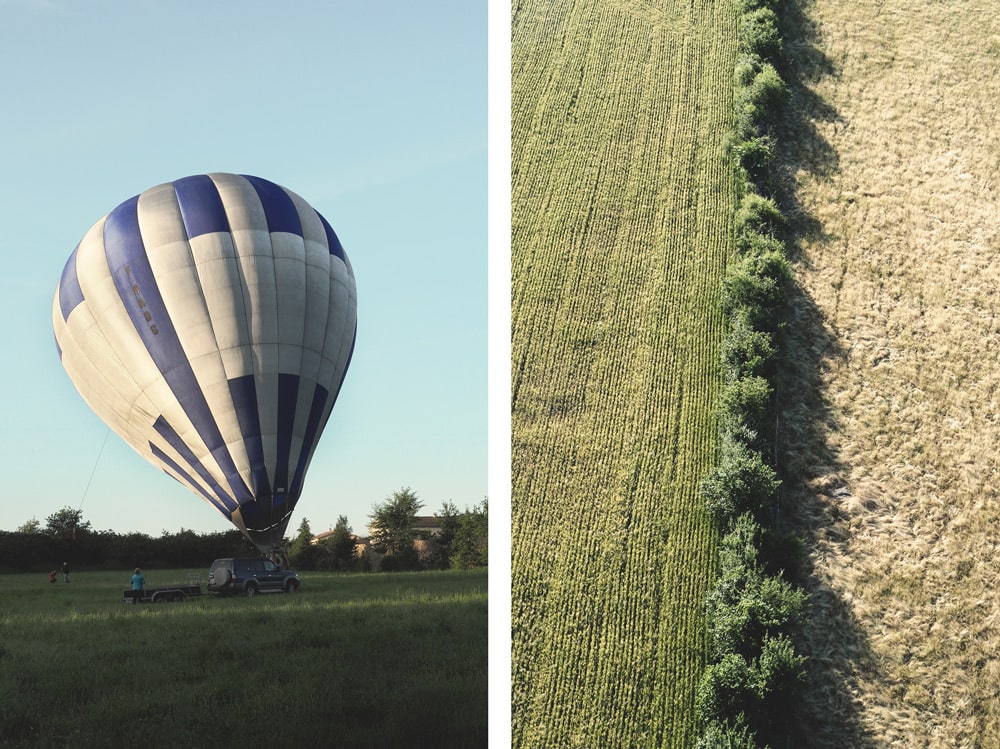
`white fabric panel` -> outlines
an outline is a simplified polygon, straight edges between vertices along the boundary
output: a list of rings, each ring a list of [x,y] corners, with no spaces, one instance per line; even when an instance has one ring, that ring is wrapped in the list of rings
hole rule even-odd
[[[335,257],[333,262],[332,293],[334,308],[331,313],[329,328],[331,332],[324,349],[324,355],[330,359],[336,378],[335,387],[346,366],[351,349],[353,332],[356,324],[356,293],[353,276],[348,275],[349,268]]]
[[[268,227],[266,215],[255,190],[248,181],[237,175],[218,173],[208,174],[216,186],[225,209],[231,232],[235,234],[248,231],[268,233]],[[267,248],[266,243],[262,248]]]
[[[303,348],[322,354],[329,318],[329,310],[331,302],[330,293],[331,280],[330,275],[331,256],[324,245],[312,242],[306,242],[306,326],[303,336]]]
[[[339,258],[331,256],[330,266],[331,274],[330,306],[323,349],[323,357],[319,377],[320,382],[330,383],[329,387],[335,387],[343,366],[338,360],[344,334],[344,325],[348,320],[350,297],[350,286],[346,271],[346,267]]]
[[[151,269],[180,344],[188,358],[188,362],[203,392],[226,382],[226,376],[196,269],[192,247],[188,243],[179,206],[173,189],[170,185],[145,192],[139,197],[137,209],[139,225]],[[228,479],[187,417],[177,397],[171,393],[162,414],[221,486],[228,487]],[[220,429],[224,426],[234,433],[241,433],[233,415],[231,397],[223,401],[208,401],[209,409]]]
[[[306,302],[305,291],[306,283],[304,246],[299,236],[286,233],[275,233],[270,235],[274,256],[275,284],[283,292],[277,297],[278,307],[278,341],[280,341],[278,368],[279,373],[295,373],[299,372],[302,356],[302,343],[305,324]]]

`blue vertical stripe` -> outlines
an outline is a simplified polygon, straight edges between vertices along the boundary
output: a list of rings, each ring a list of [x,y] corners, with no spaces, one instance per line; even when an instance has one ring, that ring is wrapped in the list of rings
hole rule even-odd
[[[289,493],[289,464],[293,433],[295,428],[295,415],[298,396],[300,376],[296,374],[279,373],[278,403],[277,414],[277,460],[274,479],[274,487]],[[276,497],[276,504],[283,502],[285,497]]]
[[[290,490],[292,496],[297,497],[301,494],[305,473],[309,460],[315,449],[320,435],[320,428],[321,420],[329,398],[329,391],[321,385],[317,384],[315,388],[307,423],[303,438],[303,443]]]
[[[252,490],[255,497],[270,496],[271,487],[265,463],[255,377],[251,374],[229,380],[229,387],[240,429],[251,467],[253,485]]]
[[[138,223],[137,196],[116,207],[107,217],[104,227],[104,245],[110,270],[120,297],[144,345],[175,396],[222,470],[232,488],[234,497],[240,502],[253,498],[237,470],[177,336],[150,266]]]
[[[59,286],[59,296],[60,308],[64,321],[68,320],[69,315],[76,306],[83,302],[84,296],[79,281],[77,269],[77,255],[79,248],[78,244],[64,267]]]
[[[330,254],[336,256],[346,263],[346,254],[337,236],[329,222],[318,212],[316,212],[324,227],[326,234]]]
[[[230,227],[222,200],[214,181],[206,175],[198,175],[177,180],[173,184],[188,238],[192,238],[205,234],[219,232],[230,233]]]
[[[247,175],[240,175],[252,185],[261,201],[265,212],[270,232],[287,232],[302,236],[303,232],[299,215],[292,200],[282,188],[271,182],[260,178]]]

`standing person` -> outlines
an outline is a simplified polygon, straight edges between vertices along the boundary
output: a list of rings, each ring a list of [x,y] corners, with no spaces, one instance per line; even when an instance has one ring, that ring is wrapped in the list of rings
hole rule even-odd
[[[145,580],[140,568],[136,567],[131,578],[133,604],[137,604],[143,596]]]
[[[50,583],[54,583],[56,582],[57,572],[54,568],[49,574],[49,581]]]
[[[64,582],[67,583],[69,582],[69,578],[70,568],[68,562],[64,561],[62,566],[62,570],[64,578]]]

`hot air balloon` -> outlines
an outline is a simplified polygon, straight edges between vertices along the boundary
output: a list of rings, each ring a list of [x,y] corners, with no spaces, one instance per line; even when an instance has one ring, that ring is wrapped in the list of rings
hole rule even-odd
[[[156,186],[120,204],[87,231],[64,268],[53,302],[53,325],[61,362],[77,390],[93,411],[145,459],[175,478],[222,513],[266,555],[279,547],[301,491],[309,464],[338,395],[353,353],[357,329],[355,280],[349,259],[330,224],[297,194],[259,177],[211,172]]]

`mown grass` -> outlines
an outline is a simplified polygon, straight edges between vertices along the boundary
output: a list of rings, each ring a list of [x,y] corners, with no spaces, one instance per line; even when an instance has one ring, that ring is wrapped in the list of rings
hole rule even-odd
[[[74,572],[71,583],[49,584],[42,575],[5,575],[0,580],[0,747],[182,746],[199,747],[324,745],[350,747],[398,747],[486,746],[487,721],[487,574],[481,570],[375,575],[306,574],[299,594],[220,599],[204,596],[181,603],[131,606],[120,601],[126,574]],[[146,574],[150,585],[185,579],[182,571],[172,575]]]
[[[715,531],[698,493],[698,483],[712,462],[715,432],[712,410],[719,389],[720,282],[731,251],[735,188],[721,139],[732,126],[732,74],[736,53],[738,15],[735,2],[677,1],[655,4],[626,0],[520,0],[512,10],[512,641],[513,743],[521,747],[692,746],[696,736],[694,694],[706,657],[702,602],[715,574]]]

